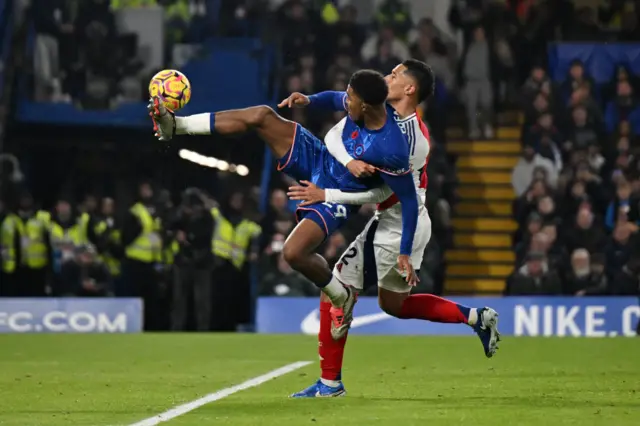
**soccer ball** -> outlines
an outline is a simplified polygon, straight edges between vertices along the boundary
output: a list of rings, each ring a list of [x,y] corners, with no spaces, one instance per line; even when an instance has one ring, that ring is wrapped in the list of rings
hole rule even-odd
[[[166,107],[174,111],[183,107],[189,102],[191,95],[191,86],[189,81],[184,74],[176,70],[163,70],[154,75],[149,84],[149,90],[150,96],[159,96],[164,102]]]

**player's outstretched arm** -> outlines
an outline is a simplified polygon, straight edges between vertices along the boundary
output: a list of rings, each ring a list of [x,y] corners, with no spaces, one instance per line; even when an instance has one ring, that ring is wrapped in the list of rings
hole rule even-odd
[[[373,203],[381,203],[390,197],[393,192],[387,185],[360,192],[344,192],[337,189],[323,189],[308,181],[301,181],[300,185],[290,186],[287,194],[291,200],[302,201],[300,207],[322,202],[330,202],[343,204],[358,205]]]
[[[326,91],[316,94],[307,96],[299,92],[294,92],[278,104],[279,109],[286,107],[291,108],[311,106],[317,109],[332,111],[346,111],[346,105],[345,100],[346,96],[346,92],[334,91]]]

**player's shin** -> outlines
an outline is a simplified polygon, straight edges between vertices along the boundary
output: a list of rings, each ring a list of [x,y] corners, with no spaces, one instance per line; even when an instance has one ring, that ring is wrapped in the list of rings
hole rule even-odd
[[[342,339],[334,340],[331,333],[331,302],[325,297],[321,297],[320,302],[320,328],[318,336],[319,343],[318,352],[320,360],[321,374],[321,381],[326,385],[332,387],[338,386],[341,380],[341,373],[343,358],[347,337],[346,334]]]

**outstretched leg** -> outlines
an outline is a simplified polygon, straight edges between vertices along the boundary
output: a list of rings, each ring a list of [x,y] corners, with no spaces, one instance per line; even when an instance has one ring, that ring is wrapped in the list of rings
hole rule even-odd
[[[262,140],[266,143],[277,158],[283,157],[291,148],[296,132],[296,123],[285,119],[277,114],[272,108],[264,105],[236,110],[231,110],[212,113],[205,113],[182,117],[178,117],[165,107],[161,99],[153,97],[149,105],[149,110],[155,124],[155,129],[162,140],[170,140],[175,134],[204,135],[216,133],[222,135],[235,135],[255,131]]]
[[[487,357],[492,357],[495,353],[500,336],[497,327],[497,319],[498,315],[492,308],[471,308],[431,294],[416,294],[412,295],[408,292],[396,292],[383,288],[379,288],[378,296],[379,304],[382,310],[391,315],[401,319],[418,319],[441,323],[464,323],[470,325],[479,336]],[[403,285],[400,281],[399,289]]]

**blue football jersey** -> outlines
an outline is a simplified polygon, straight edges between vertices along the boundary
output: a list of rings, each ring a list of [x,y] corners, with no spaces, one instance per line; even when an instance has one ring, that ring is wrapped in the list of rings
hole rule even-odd
[[[410,173],[409,156],[409,148],[404,135],[394,120],[394,110],[388,106],[386,124],[379,130],[370,130],[359,126],[348,116],[344,118],[327,133],[324,139],[337,138],[342,141],[347,151],[353,158],[361,160],[374,166],[384,173],[397,175]],[[314,171],[313,182],[321,188],[334,188],[346,191],[362,191],[374,187],[382,185],[380,177],[376,176],[366,179],[359,179],[355,177],[337,160],[326,150],[322,157],[322,166]]]

